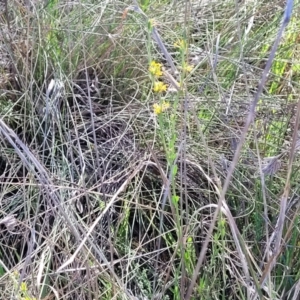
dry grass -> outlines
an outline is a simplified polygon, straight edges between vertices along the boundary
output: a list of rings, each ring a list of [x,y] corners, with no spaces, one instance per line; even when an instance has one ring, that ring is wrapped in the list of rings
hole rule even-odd
[[[283,11],[282,2],[226,1],[140,1],[138,6],[136,1],[31,1],[30,5],[10,0],[1,12],[0,77],[0,299],[268,299],[297,299],[299,291],[299,214],[298,130],[300,109],[297,105],[299,91],[298,21],[296,13],[276,47],[276,57],[269,56],[278,32]],[[170,104],[170,108],[157,116],[153,112],[153,104],[159,102],[159,96],[153,93],[148,68],[150,60],[160,61],[164,67],[162,80],[170,86],[162,99]],[[175,42],[184,39],[187,46],[186,51],[173,46]],[[190,73],[184,71],[185,64],[194,64]]]

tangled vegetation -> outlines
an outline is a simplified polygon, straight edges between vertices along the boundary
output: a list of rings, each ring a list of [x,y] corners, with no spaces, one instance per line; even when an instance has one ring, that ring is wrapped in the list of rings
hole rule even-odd
[[[299,179],[299,137],[300,95],[298,43],[300,29],[297,0],[294,5],[294,12],[276,50],[274,60],[269,57],[283,19],[284,7],[282,1],[130,0],[82,0],[78,1],[56,0],[40,1],[4,0],[0,6],[0,233],[0,299],[35,300],[70,299],[298,299],[300,290]]]

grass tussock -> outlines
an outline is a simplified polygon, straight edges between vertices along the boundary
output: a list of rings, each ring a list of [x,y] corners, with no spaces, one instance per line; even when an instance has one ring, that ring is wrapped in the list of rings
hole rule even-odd
[[[299,37],[298,2],[294,4],[294,13],[277,46],[273,46],[281,26],[284,8],[282,2],[254,1],[142,1],[24,1],[4,1],[0,14],[0,299],[227,299],[298,299],[299,289],[299,119],[299,70],[298,41]]]

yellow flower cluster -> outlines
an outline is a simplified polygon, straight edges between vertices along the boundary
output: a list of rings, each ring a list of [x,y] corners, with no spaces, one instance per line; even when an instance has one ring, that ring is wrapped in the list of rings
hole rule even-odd
[[[179,48],[181,50],[185,50],[187,48],[187,44],[185,40],[181,39],[177,40],[174,44],[174,47]]]
[[[170,103],[165,101],[163,101],[163,102],[159,104],[157,103],[156,102],[153,106],[154,114],[157,115],[158,115],[165,111],[170,107]]]
[[[21,292],[23,293],[27,292],[28,287],[27,289],[27,283],[25,282],[21,282],[20,289]]]
[[[160,81],[156,81],[155,83],[154,81],[153,90],[153,91],[157,93],[161,93],[167,90],[167,85]]]
[[[148,69],[151,75],[152,75],[156,78],[157,78],[163,75],[162,68],[162,64],[158,63],[154,61],[151,61]],[[167,90],[167,85],[162,82],[163,81],[155,80],[153,87],[153,91],[156,93],[161,93]]]
[[[22,283],[21,281],[20,287],[19,294],[17,299],[24,300],[38,300],[34,297],[29,296],[28,292],[28,288],[27,283],[23,281]],[[20,275],[18,271],[14,271],[13,273],[13,277],[16,279],[19,279]]]
[[[20,291],[22,295],[23,293],[23,297],[19,298],[22,300],[36,300],[36,298],[34,297],[30,297],[28,294],[28,289],[27,284],[26,282],[22,282],[20,286]]]
[[[187,63],[184,63],[182,68],[185,72],[189,73],[193,70],[194,66]]]
[[[149,67],[149,72],[156,77],[158,77],[162,76],[163,72],[162,74],[162,66],[161,64],[154,61],[151,61]]]

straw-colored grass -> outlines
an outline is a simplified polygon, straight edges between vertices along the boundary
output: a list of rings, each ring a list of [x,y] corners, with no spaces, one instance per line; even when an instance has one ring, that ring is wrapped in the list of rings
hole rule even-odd
[[[0,299],[157,299],[299,299],[299,137],[299,69],[298,42],[299,38],[298,1],[295,1],[293,17],[282,22],[284,7],[283,1],[187,1],[157,0],[123,1],[64,0],[34,1],[3,1],[0,14]]]

